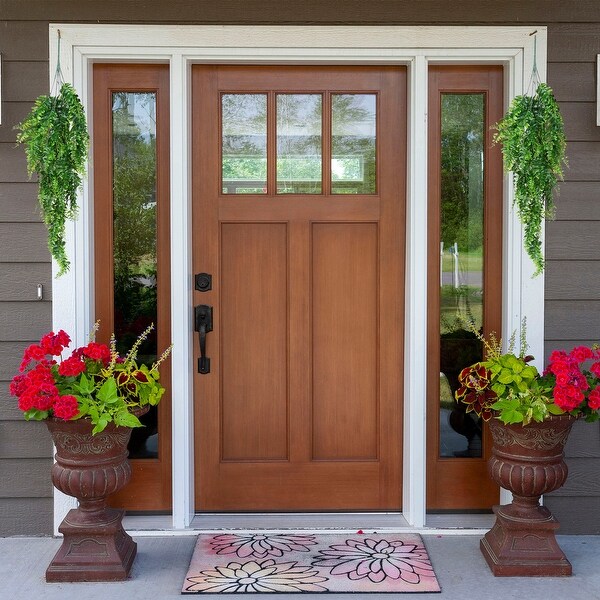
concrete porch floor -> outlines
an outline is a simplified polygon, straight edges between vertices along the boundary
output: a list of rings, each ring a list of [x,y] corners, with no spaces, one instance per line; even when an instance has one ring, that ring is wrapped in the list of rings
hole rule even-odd
[[[0,538],[0,597],[4,600],[27,600],[31,598],[43,598],[47,600],[63,600],[67,598],[84,598],[88,600],[160,600],[181,597],[180,591],[195,542],[195,536],[174,536],[164,537],[137,537],[138,551],[129,581],[116,583],[60,583],[46,584],[44,578],[45,570],[60,544],[60,540],[51,538]],[[563,598],[571,600],[600,600],[600,536],[558,536],[559,544],[573,565],[574,576],[567,578],[496,578],[492,576],[479,550],[480,535],[434,533],[423,537],[442,589],[442,594],[414,594],[414,600],[551,600]],[[368,600],[389,599],[389,594],[352,594],[353,598]],[[298,598],[298,594],[270,594],[261,596],[283,600]],[[325,594],[330,600],[348,598],[349,594]],[[220,598],[224,596],[202,594],[196,597]],[[302,597],[314,597],[320,594],[301,594]]]

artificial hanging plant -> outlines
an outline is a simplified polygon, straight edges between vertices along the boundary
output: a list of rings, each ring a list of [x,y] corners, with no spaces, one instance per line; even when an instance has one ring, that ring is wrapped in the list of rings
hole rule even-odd
[[[81,184],[85,169],[89,140],[84,108],[75,90],[69,83],[62,83],[58,96],[44,95],[38,97],[29,115],[17,128],[21,131],[17,137],[17,142],[25,144],[29,176],[37,172],[39,181],[38,197],[44,222],[48,230],[48,247],[59,268],[59,276],[68,271],[70,265],[65,248],[65,224],[67,219],[74,219],[77,214],[77,191]]]
[[[519,217],[524,227],[524,247],[536,267],[535,276],[544,270],[544,261],[541,238],[543,218],[553,218],[554,210],[553,191],[563,174],[562,167],[566,162],[566,143],[562,117],[551,88],[546,83],[539,83],[533,96],[521,95],[514,98],[506,115],[496,126],[497,132],[494,137],[494,142],[501,142],[505,169],[514,173],[515,202]]]

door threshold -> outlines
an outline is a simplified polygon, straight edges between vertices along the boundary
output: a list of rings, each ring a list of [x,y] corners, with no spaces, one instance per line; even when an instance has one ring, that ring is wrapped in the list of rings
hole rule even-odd
[[[300,532],[339,533],[374,532],[438,534],[445,535],[482,535],[493,526],[494,514],[458,514],[428,515],[425,527],[419,528],[411,526],[400,512],[387,513],[203,513],[195,515],[189,527],[185,529],[174,529],[170,515],[141,515],[125,516],[122,523],[128,532],[136,536],[178,536],[197,535],[201,533],[221,533],[225,531],[235,531],[239,533],[256,531],[285,532],[296,531]]]

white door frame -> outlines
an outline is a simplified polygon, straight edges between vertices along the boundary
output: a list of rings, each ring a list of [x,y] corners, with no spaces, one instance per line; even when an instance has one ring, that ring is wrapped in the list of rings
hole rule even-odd
[[[505,68],[505,104],[528,87],[534,61],[534,37],[529,35],[537,29],[537,65],[543,82],[546,75],[547,32],[545,27],[265,26],[217,26],[49,24],[50,61],[49,68],[51,81],[58,61],[58,37],[60,29],[60,62],[65,81],[73,83],[92,119],[91,66],[94,62],[161,62],[170,64],[171,258],[171,317],[173,349],[172,370],[173,529],[188,528],[194,513],[192,322],[190,139],[190,67],[191,63],[284,64],[402,64],[408,67],[409,83],[406,281],[403,470],[403,516],[416,529],[425,526],[426,385],[427,283],[427,73],[429,64],[503,64]],[[72,262],[71,272],[53,281],[53,327],[68,330],[77,345],[84,344],[93,321],[94,307],[93,234],[93,140],[87,179],[80,194],[80,218],[67,226],[67,250]],[[503,336],[506,340],[513,330],[519,330],[522,317],[527,317],[529,343],[533,354],[543,358],[544,304],[544,276],[531,279],[534,269],[522,246],[522,228],[512,208],[512,185],[504,185]],[[54,513],[55,531],[73,501],[55,490]]]

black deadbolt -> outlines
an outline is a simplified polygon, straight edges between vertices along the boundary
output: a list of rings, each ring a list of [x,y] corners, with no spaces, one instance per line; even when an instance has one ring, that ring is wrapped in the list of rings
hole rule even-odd
[[[195,288],[197,291],[204,292],[208,291],[212,289],[212,275],[207,273],[199,273],[195,275]]]

